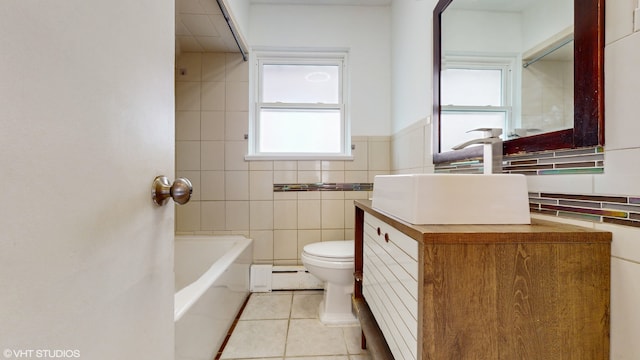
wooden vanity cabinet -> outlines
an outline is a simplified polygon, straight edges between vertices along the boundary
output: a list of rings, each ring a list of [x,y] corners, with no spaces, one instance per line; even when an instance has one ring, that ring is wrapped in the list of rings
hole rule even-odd
[[[531,225],[412,225],[380,213],[370,207],[370,201],[356,201],[356,238],[354,303],[361,319],[375,319],[360,322],[366,338],[384,338],[385,344],[373,344],[375,348],[387,347],[396,359],[609,359],[610,233],[534,219]]]

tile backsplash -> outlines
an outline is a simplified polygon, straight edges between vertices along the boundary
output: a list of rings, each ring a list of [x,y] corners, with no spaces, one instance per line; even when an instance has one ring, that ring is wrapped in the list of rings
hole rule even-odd
[[[624,196],[584,195],[549,193],[529,193],[530,211],[553,216],[570,217],[585,220],[637,227],[640,227],[640,197]]]
[[[273,189],[274,192],[303,191],[373,191],[373,183],[369,182],[370,183],[306,183],[284,184],[274,184]]]

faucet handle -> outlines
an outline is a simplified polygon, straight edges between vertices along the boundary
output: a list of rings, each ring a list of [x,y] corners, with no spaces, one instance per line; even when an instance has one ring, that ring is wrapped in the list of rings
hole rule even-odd
[[[466,132],[481,131],[485,134],[482,135],[486,138],[494,138],[499,137],[502,133],[503,132],[502,128],[476,128],[478,129],[473,129]]]

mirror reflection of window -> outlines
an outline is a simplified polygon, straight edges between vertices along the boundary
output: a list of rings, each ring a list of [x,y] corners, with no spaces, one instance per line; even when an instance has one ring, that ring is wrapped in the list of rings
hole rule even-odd
[[[509,86],[509,74],[510,68],[508,64],[497,62],[493,64],[489,63],[486,60],[482,62],[449,63],[441,73],[441,115],[440,119],[441,143],[441,151],[450,151],[454,146],[478,137],[480,133],[468,131],[479,128],[502,128],[505,134],[511,111],[511,98],[508,90]]]
[[[443,83],[441,91],[441,105],[490,106],[503,106],[502,91],[502,70],[489,68],[485,69],[477,69],[470,66],[466,68],[447,68],[442,71],[441,76]]]

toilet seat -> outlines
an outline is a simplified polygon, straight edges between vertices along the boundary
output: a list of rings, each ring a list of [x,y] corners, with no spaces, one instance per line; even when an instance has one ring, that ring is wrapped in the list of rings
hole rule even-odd
[[[324,257],[319,257],[302,252],[301,256],[301,260],[308,268],[308,265],[315,266],[320,268],[335,269],[354,269],[354,263],[353,259],[335,259]]]
[[[330,241],[314,243],[304,246],[303,253],[310,257],[320,260],[325,260],[335,262],[352,262],[354,259],[354,240],[348,240],[346,241]]]

